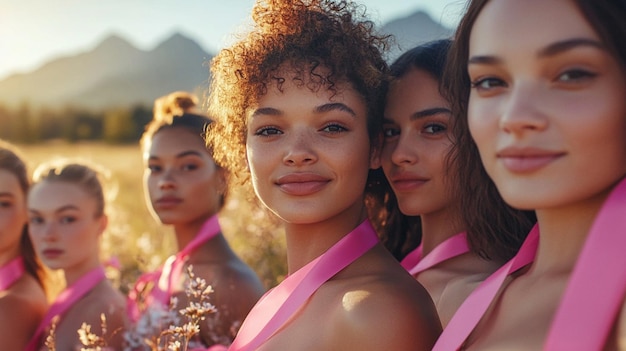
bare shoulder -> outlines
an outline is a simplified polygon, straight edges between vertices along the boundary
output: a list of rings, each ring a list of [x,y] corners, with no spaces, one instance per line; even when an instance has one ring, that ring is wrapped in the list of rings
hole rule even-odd
[[[33,334],[44,315],[47,307],[45,300],[31,298],[28,295],[20,294],[10,290],[1,293],[0,298],[0,338],[0,345],[2,345],[2,349],[13,350],[22,350]]]
[[[345,282],[346,289],[340,293],[341,300],[336,303],[333,321],[336,325],[337,335],[342,338],[336,341],[344,347],[338,349],[385,350],[431,350],[441,331],[441,326],[433,302],[426,290],[414,279],[409,275],[395,262],[389,263],[383,261],[378,264],[379,269],[374,270],[369,274],[351,279]]]

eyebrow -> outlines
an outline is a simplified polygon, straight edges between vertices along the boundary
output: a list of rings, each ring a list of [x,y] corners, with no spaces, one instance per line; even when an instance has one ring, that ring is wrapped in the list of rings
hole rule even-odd
[[[423,118],[435,115],[444,113],[446,114],[450,114],[451,110],[447,108],[439,107],[435,107],[437,108],[432,108],[419,111],[416,112],[410,116],[410,120],[412,121]]]
[[[318,106],[316,106],[313,110],[314,113],[324,113],[332,111],[343,111],[355,117],[357,116],[354,110],[348,106],[342,103],[329,103]],[[264,107],[255,110],[251,116],[252,118],[257,117],[261,115],[278,116],[282,115],[284,113],[277,109],[270,107]]]
[[[604,45],[596,40],[585,38],[573,38],[553,43],[540,50],[537,54],[537,57],[542,58],[554,56],[579,47],[593,47],[605,51],[606,49]],[[468,64],[476,64],[493,65],[500,64],[503,62],[501,58],[494,56],[485,55],[481,56],[474,56],[468,59]]]
[[[71,205],[66,205],[61,207],[56,210],[55,209],[55,213],[59,213],[68,210],[79,210],[79,207],[69,204]],[[29,212],[35,213],[39,213],[39,211],[35,209],[29,209]]]
[[[187,150],[189,151],[184,151],[176,155],[175,154],[175,158],[181,158],[192,155],[201,157],[202,156],[198,151],[192,150]],[[149,158],[149,160],[154,160],[159,159],[159,157],[155,155],[150,155]]]
[[[14,194],[9,192],[0,192],[0,197],[14,197]]]

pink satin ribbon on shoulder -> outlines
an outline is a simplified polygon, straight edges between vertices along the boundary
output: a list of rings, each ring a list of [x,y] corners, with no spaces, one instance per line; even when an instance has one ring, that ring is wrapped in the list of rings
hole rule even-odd
[[[73,284],[62,291],[49,308],[43,319],[40,323],[35,333],[26,347],[24,351],[36,351],[41,345],[43,335],[55,316],[61,316],[67,312],[72,306],[89,292],[99,283],[106,278],[103,267],[99,266],[86,274],[79,279]]]
[[[189,255],[199,247],[211,239],[217,236],[221,231],[217,215],[214,215],[205,222],[197,235],[184,248],[174,255],[170,256],[159,270],[143,274],[136,283],[133,289],[129,292],[128,305],[128,314],[132,321],[137,321],[141,314],[137,302],[140,295],[146,284],[153,283],[154,287],[145,298],[147,305],[158,304],[165,306],[169,306],[169,301],[174,292],[176,282],[179,281],[185,262]]]
[[[24,274],[25,270],[24,262],[21,256],[12,260],[7,264],[1,267],[0,268],[0,291],[4,291],[10,287]]]
[[[539,238],[539,230],[537,225],[535,225],[522,245],[518,253],[509,261],[501,267],[478,286],[468,297],[458,309],[438,339],[432,351],[448,351],[459,350],[467,338],[476,326],[484,314],[495,297],[507,276],[532,262],[536,254]]]
[[[623,304],[626,293],[626,180],[622,180],[610,194],[593,223],[586,241],[577,261],[550,329],[544,350],[554,351],[559,350],[602,350],[605,345]]]
[[[232,345],[227,349],[231,351],[250,351],[256,349],[274,335],[277,330],[297,311],[320,286],[372,248],[379,242],[376,233],[370,222],[366,220],[334,245],[324,253],[288,277],[276,287],[265,294],[253,308],[246,318]]]
[[[599,350],[604,347],[626,296],[626,256],[623,251],[626,246],[626,179],[623,179],[613,190],[606,200],[595,219],[572,273],[550,328],[544,347],[545,351],[575,350]],[[532,261],[536,252],[539,236],[539,228],[535,226],[515,257],[481,284],[464,302],[441,335],[432,351],[447,351],[460,349],[487,309],[507,276]]]
[[[467,241],[465,232],[461,232],[447,239],[438,245],[429,253],[424,257],[422,258],[423,244],[420,244],[416,249],[411,252],[401,261],[401,265],[412,275],[415,276],[422,272],[431,268],[445,261],[469,252],[470,250]]]

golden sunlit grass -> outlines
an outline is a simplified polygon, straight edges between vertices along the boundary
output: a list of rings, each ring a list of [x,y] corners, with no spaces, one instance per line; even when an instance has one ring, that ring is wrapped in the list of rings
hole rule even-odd
[[[102,143],[88,143],[70,144],[54,142],[40,145],[19,145],[32,170],[40,163],[57,157],[83,158],[101,165],[111,170],[112,176],[107,188],[116,190],[116,197],[109,205],[110,226],[103,239],[102,248],[103,260],[116,256],[122,266],[117,282],[125,293],[141,271],[152,270],[158,267],[168,256],[176,251],[176,244],[171,229],[161,225],[152,217],[145,203],[142,180],[143,168],[139,145],[110,145]],[[231,189],[231,198],[220,218],[224,233],[234,250],[255,270],[267,287],[274,286],[286,272],[282,229],[265,225],[261,214],[250,205],[236,189]]]

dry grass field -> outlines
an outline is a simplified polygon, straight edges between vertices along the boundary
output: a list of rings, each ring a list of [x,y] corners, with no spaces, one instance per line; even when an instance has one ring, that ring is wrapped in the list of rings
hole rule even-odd
[[[171,229],[161,225],[152,217],[145,203],[142,180],[143,168],[140,150],[137,145],[109,145],[101,143],[80,143],[76,144],[56,143],[49,143],[38,145],[18,145],[27,159],[32,170],[40,163],[58,157],[76,157],[85,159],[103,166],[111,172],[111,179],[107,185],[115,196],[109,207],[110,226],[102,241],[102,255],[104,260],[114,256],[121,263],[121,271],[117,278],[121,290],[126,291],[140,272],[157,268],[168,256],[176,251],[176,244]],[[282,278],[286,271],[282,230],[273,226],[265,225],[263,214],[248,203],[238,189],[231,189],[231,196],[220,218],[224,233],[236,252],[255,269],[268,288],[274,285]]]

